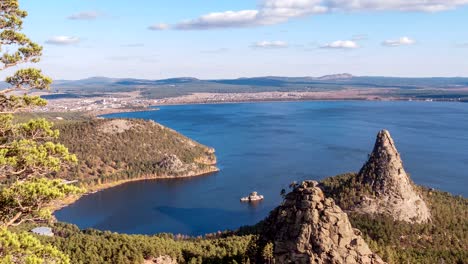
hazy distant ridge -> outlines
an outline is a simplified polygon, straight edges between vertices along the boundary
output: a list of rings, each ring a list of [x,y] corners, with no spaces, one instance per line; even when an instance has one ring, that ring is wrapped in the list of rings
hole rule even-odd
[[[462,77],[405,78],[399,77],[359,76],[344,73],[314,77],[293,77],[271,76],[230,79],[219,79],[205,80],[189,77],[185,77],[154,80],[130,78],[118,78],[94,77],[78,80],[56,80],[52,87],[52,92],[58,94],[64,94],[68,97],[97,96],[112,93],[140,91],[144,98],[156,99],[174,97],[196,93],[246,93],[269,92],[331,92],[346,89],[386,89],[391,92],[391,96],[403,98],[437,98],[464,100],[468,97],[468,89],[459,89],[468,87],[468,78]],[[0,87],[5,86],[3,82]]]

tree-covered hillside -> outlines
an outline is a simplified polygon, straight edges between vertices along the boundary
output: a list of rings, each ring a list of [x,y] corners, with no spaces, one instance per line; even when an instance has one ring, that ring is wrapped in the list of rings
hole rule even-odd
[[[77,165],[62,171],[57,175],[72,180],[79,180],[86,185],[92,185],[142,177],[167,177],[192,176],[215,171],[216,160],[213,149],[202,145],[170,129],[151,121],[123,119],[90,119],[86,120],[62,122],[56,125],[61,132],[58,140],[68,147],[71,152],[76,154],[79,161]]]

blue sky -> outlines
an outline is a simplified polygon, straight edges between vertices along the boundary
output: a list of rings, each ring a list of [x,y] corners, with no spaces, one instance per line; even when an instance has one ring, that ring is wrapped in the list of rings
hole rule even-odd
[[[28,11],[29,15],[24,24],[24,31],[34,40],[44,46],[44,56],[40,66],[46,73],[57,79],[79,79],[93,76],[124,77],[155,79],[186,76],[202,78],[226,78],[273,75],[282,76],[314,76],[346,72],[356,75],[401,76],[468,76],[468,0],[289,0],[239,0],[233,1],[211,0],[173,0],[169,1],[153,0],[40,0],[20,0],[21,7]]]

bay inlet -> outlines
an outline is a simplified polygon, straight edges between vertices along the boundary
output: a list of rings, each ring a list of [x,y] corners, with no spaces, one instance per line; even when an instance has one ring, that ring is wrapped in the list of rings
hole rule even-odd
[[[165,106],[156,111],[111,114],[105,117],[138,118],[154,120],[216,150],[220,171],[211,175],[182,179],[149,180],[132,182],[85,196],[75,203],[54,213],[58,220],[76,224],[81,228],[94,228],[132,234],[151,234],[165,232],[198,235],[254,224],[266,217],[269,211],[281,202],[280,191],[294,181],[310,179],[319,180],[325,177],[359,170],[372,150],[376,132],[387,128],[392,134],[402,156],[406,170],[417,184],[427,186],[467,197],[468,191],[465,187],[468,183],[467,167],[468,157],[468,104],[458,103],[412,102],[327,101],[323,102],[290,102]],[[238,202],[242,196],[256,190],[266,198],[262,201],[254,204]]]

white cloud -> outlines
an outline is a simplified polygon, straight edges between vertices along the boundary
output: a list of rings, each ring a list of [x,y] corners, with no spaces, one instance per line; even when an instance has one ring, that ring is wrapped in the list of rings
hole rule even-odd
[[[164,23],[159,23],[161,24],[155,24],[148,27],[149,30],[158,31],[166,30],[170,28],[170,26],[169,25]]]
[[[382,42],[382,45],[390,47],[395,47],[407,45],[411,45],[415,43],[416,42],[412,39],[408,37],[401,37],[401,38],[393,40],[386,40]]]
[[[95,11],[85,11],[87,12],[82,12],[74,14],[68,17],[68,19],[75,20],[94,20],[101,16],[101,14]]]
[[[338,40],[333,42],[332,42],[325,45],[321,46],[321,48],[330,49],[354,49],[359,48],[359,46],[355,41],[347,40]]]
[[[309,15],[325,13],[330,9],[323,4],[321,0],[264,0],[259,6],[259,24],[274,24],[284,22],[291,18],[309,16]]]
[[[252,45],[253,48],[266,48],[270,49],[279,48],[284,48],[288,47],[288,43],[283,41],[259,41],[261,42],[257,42]]]
[[[231,11],[212,13],[205,15],[193,20],[184,21],[179,23],[174,27],[177,29],[183,30],[204,29],[220,28],[231,27],[238,27],[251,26],[257,23],[258,10],[244,10],[242,11]]]
[[[46,41],[47,44],[58,45],[69,45],[76,44],[80,42],[80,40],[78,37],[68,36],[56,36],[51,38]]]
[[[259,0],[257,9],[249,10],[234,11],[216,12],[203,15],[197,18],[184,21],[179,23],[174,26],[175,29],[184,30],[193,30],[223,28],[244,27],[267,25],[275,24],[285,22],[293,18],[304,17],[316,14],[344,11],[386,11],[384,10],[400,11],[437,12],[456,8],[464,5],[468,5],[468,0]]]
[[[338,10],[354,10],[361,11],[359,10],[381,11],[385,10],[400,11],[408,11],[431,12],[436,12],[454,9],[460,6],[466,5],[468,4],[468,0],[355,0],[351,1],[347,0],[330,0],[322,2],[327,2],[327,6],[333,9]]]
[[[319,5],[320,0],[292,0],[288,1],[280,0],[266,0],[260,2],[257,10],[252,10],[230,11],[210,13],[191,20],[184,21],[176,25],[175,29],[188,30],[221,28],[238,27],[247,27],[254,26],[275,24],[287,21],[291,18],[298,17],[327,12],[327,7]]]

